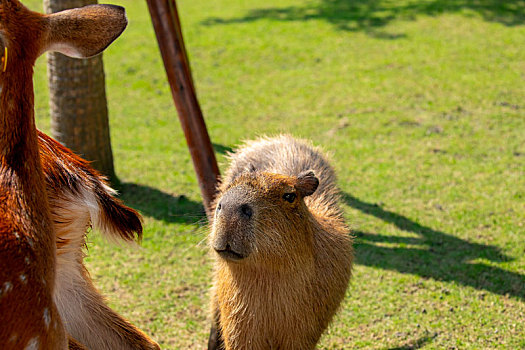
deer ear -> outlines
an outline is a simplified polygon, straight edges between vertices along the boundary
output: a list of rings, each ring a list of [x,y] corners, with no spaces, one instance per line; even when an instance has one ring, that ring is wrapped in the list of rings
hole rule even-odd
[[[304,197],[308,196],[314,193],[318,187],[319,181],[312,170],[308,170],[300,173],[297,178],[297,182],[295,186],[296,190]]]
[[[46,44],[42,52],[49,51],[56,51],[71,57],[84,58],[93,56],[98,54],[111,44],[123,31],[127,25],[127,20],[124,8],[119,6],[111,5],[90,5],[84,7],[63,11],[48,15],[49,25],[49,32]]]

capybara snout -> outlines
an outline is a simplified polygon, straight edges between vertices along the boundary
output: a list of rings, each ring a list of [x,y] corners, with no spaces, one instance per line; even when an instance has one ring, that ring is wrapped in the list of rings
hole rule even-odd
[[[212,248],[218,253],[220,257],[229,261],[238,261],[247,257],[251,254],[254,240],[253,233],[253,221],[255,213],[254,209],[254,205],[250,200],[250,191],[243,187],[235,187],[222,196],[216,207],[214,220],[216,228],[212,240]]]
[[[249,202],[249,193],[245,188],[236,187],[223,196],[217,206],[216,211],[216,217],[224,216],[225,220],[234,222],[241,221],[246,222],[252,218],[254,213],[254,208],[253,204]]]

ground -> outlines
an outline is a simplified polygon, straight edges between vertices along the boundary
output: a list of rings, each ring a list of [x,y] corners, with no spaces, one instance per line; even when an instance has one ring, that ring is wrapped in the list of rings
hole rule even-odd
[[[223,172],[227,165],[224,154],[246,139],[285,132],[311,140],[331,153],[344,199],[345,215],[355,234],[356,261],[353,279],[339,314],[321,341],[319,349],[525,349],[525,49],[525,2],[521,0],[354,0],[288,0],[218,1],[180,0],[178,4],[198,95]],[[112,142],[122,198],[144,215],[145,232],[141,248],[115,247],[93,234],[89,248],[88,268],[113,307],[156,339],[166,349],[204,349],[207,337],[211,263],[206,244],[207,228],[194,172],[173,105],[145,1],[114,1],[128,9],[129,28],[105,53]],[[45,132],[50,130],[44,57],[36,66],[37,123]],[[38,0],[25,1],[34,8],[41,7]]]

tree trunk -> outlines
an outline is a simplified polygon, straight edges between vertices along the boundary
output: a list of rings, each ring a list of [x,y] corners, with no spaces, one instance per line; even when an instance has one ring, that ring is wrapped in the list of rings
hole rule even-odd
[[[48,53],[48,77],[50,93],[51,124],[53,137],[66,146],[92,162],[93,166],[107,176],[112,181],[116,180],[115,176],[110,138],[107,104],[105,88],[105,79],[102,55],[87,59],[73,59],[58,53]],[[57,12],[63,10],[97,3],[97,0],[44,0],[44,7],[47,13]]]

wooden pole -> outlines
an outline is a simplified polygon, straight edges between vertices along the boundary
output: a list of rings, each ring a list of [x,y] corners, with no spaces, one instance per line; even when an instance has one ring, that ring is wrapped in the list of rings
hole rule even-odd
[[[175,0],[147,0],[147,2],[171,89],[172,94],[191,155],[202,195],[206,214],[210,217],[210,208],[216,193],[216,188],[220,174],[213,149],[196,95],[188,59],[185,48],[177,9]]]

